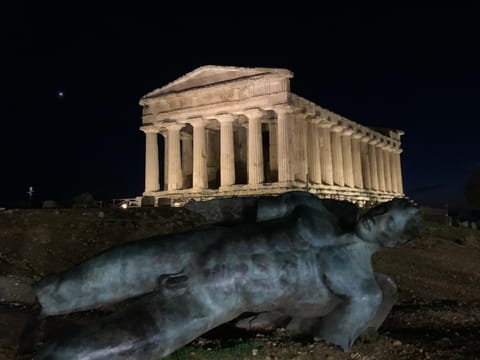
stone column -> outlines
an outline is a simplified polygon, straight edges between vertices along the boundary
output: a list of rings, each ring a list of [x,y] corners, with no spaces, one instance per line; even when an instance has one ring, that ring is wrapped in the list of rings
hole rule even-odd
[[[384,144],[383,141],[376,145],[376,153],[378,174],[379,188],[380,191],[386,191],[385,176],[384,158],[383,153],[383,148]]]
[[[372,189],[371,172],[371,168],[369,155],[368,150],[368,143],[371,139],[371,136],[363,136],[360,138],[361,168],[364,188],[368,189]]]
[[[292,169],[294,176],[295,181],[304,182],[306,181],[307,167],[307,157],[306,153],[307,137],[307,132],[305,128],[306,123],[305,120],[305,114],[301,113],[295,113],[291,115],[290,125],[291,129],[290,135],[292,153]]]
[[[277,155],[278,155],[277,142],[277,124],[273,122],[272,121],[269,125],[269,147],[270,145],[269,154],[270,174],[272,175],[276,172],[278,172]]]
[[[287,106],[279,106],[274,109],[277,115],[277,145],[278,153],[277,151],[278,171],[278,182],[289,182],[293,180],[290,158],[291,152],[289,137],[291,135],[289,132],[289,123],[292,112],[291,108]]]
[[[168,130],[164,129],[160,131],[160,132],[164,139],[164,185],[163,190],[166,191],[168,190]]]
[[[235,166],[234,149],[233,126],[234,117],[230,114],[224,114],[216,116],[216,117],[220,123],[221,128],[220,129],[220,168],[221,187],[235,185]]]
[[[319,130],[318,128],[319,138],[320,158],[321,170],[322,182],[328,185],[334,185],[333,171],[331,137],[331,127],[335,124],[323,120],[319,122]]]
[[[292,171],[294,175],[294,180],[297,181],[302,180],[300,179],[301,169],[301,151],[303,148],[303,143],[301,137],[302,133],[301,131],[300,116],[296,113],[292,113],[290,121],[290,133],[291,147],[293,162],[291,163],[292,167]]]
[[[342,144],[340,132],[344,130],[344,126],[335,125],[330,129],[332,153],[333,173],[333,179],[335,185],[344,186],[345,184],[344,175],[344,171],[342,149]]]
[[[308,156],[308,171],[309,177],[308,181],[318,184],[322,184],[321,169],[321,160],[319,142],[319,135],[318,120],[308,120],[307,144],[308,148],[307,152]]]
[[[391,147],[388,143],[383,146],[384,167],[385,175],[385,188],[387,192],[391,192],[393,191],[392,186],[391,176],[390,159],[390,151]]]
[[[191,134],[185,132],[181,132],[181,141],[182,157],[181,155],[182,160],[183,182],[183,189],[188,188],[192,186],[191,181],[192,181],[193,167],[193,143]]]
[[[368,142],[369,157],[370,163],[370,169],[371,185],[372,189],[377,190],[379,190],[379,184],[378,169],[377,162],[376,145],[378,144],[379,140],[374,138]]]
[[[354,187],[353,167],[352,158],[352,139],[353,129],[347,128],[341,132],[342,150],[343,167],[344,181],[345,185],[349,187]]]
[[[263,155],[262,134],[261,119],[263,115],[262,111],[258,109],[249,109],[242,112],[247,116],[248,120],[248,185],[257,185],[264,182]]]
[[[404,151],[401,149],[397,149],[395,152],[394,156],[395,160],[395,164],[396,172],[395,172],[397,179],[397,186],[398,192],[399,194],[403,194],[403,181],[402,177],[401,158],[401,153]]]
[[[395,153],[396,149],[393,145],[392,147],[389,154],[390,164],[391,175],[392,191],[394,193],[398,193],[397,176],[396,174],[397,170],[395,160]]]
[[[301,157],[300,161],[301,167],[300,176],[300,180],[304,182],[308,182],[308,160],[309,156],[308,149],[308,125],[310,121],[305,114],[300,114],[302,115],[297,115],[300,117],[301,131],[301,142],[302,140]]]
[[[207,167],[206,135],[205,129],[206,123],[205,119],[200,118],[196,118],[191,123],[193,130],[193,189],[200,190],[208,188]]]
[[[363,135],[359,133],[352,134],[352,153],[353,171],[354,183],[355,187],[360,189],[364,188],[364,185],[362,175],[362,163],[361,158],[360,139]]]
[[[151,127],[142,127],[141,129],[146,135],[145,172],[145,192],[150,192],[159,191],[160,188],[159,183],[159,170],[158,147],[158,129]]]
[[[170,124],[167,129],[168,131],[168,153],[169,157],[168,162],[168,186],[169,190],[177,190],[182,189],[183,182],[182,179],[182,170],[180,146],[180,129],[185,126],[182,124]]]

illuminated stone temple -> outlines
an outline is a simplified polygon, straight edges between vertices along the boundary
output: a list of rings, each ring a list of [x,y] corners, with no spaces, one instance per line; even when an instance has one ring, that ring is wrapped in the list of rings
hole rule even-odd
[[[305,190],[324,198],[332,198],[351,201],[361,206],[387,201],[395,197],[403,197],[401,159],[401,136],[405,133],[399,130],[372,128],[354,122],[295,94],[290,91],[291,70],[275,68],[251,68],[220,66],[203,66],[158,89],[147,94],[139,100],[143,110],[141,129],[146,135],[145,188],[143,196],[161,203],[182,204],[192,199],[201,200],[223,197],[278,194],[291,190]],[[163,183],[159,178],[163,171]],[[159,143],[165,148],[159,150]]]

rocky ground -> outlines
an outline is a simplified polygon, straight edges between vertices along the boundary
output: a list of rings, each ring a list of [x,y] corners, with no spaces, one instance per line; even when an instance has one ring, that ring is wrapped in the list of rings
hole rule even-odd
[[[399,300],[377,334],[366,335],[357,341],[350,352],[344,353],[334,346],[309,339],[289,339],[281,328],[272,333],[254,334],[242,333],[225,326],[201,338],[174,354],[168,359],[331,359],[480,359],[480,231],[448,227],[442,224],[442,218],[426,217],[424,229],[420,238],[405,247],[385,250],[375,255],[373,260],[375,269],[391,276],[399,286]],[[90,312],[46,319],[39,321],[35,315],[36,307],[28,285],[46,274],[63,270],[115,244],[156,234],[190,229],[204,224],[202,218],[183,209],[148,209],[111,209],[12,210],[0,212],[0,360],[31,359],[34,350],[42,343],[44,336],[61,330],[65,324],[82,323],[93,317],[103,316],[102,312]]]

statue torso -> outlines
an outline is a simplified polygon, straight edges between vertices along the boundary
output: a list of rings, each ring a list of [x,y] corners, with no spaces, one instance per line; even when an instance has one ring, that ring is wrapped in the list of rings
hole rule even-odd
[[[358,249],[363,245],[354,239],[340,234],[335,224],[312,210],[298,212],[284,219],[240,227],[226,228],[219,240],[199,254],[197,261],[191,264],[192,273],[199,280],[194,282],[221,294],[215,301],[234,301],[246,308],[242,310],[255,312],[277,310],[287,313],[304,313],[319,316],[331,310],[339,301],[338,297],[331,291],[325,278],[329,271],[338,272],[347,278],[355,270],[348,267],[348,262],[355,261],[357,267],[361,266],[368,267],[370,263],[366,256],[355,259]]]

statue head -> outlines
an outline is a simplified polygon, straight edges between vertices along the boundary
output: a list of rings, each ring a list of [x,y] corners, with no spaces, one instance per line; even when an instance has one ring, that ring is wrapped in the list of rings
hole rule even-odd
[[[402,245],[418,237],[421,225],[421,217],[417,208],[409,200],[402,198],[396,198],[392,200],[381,204],[367,211],[360,219],[355,229],[356,234],[364,241],[379,244],[380,246],[391,247]]]

